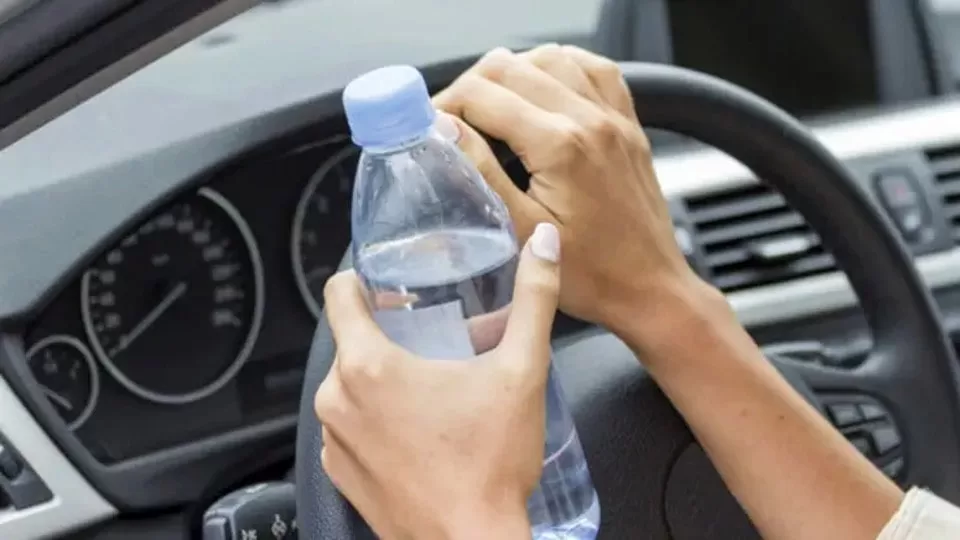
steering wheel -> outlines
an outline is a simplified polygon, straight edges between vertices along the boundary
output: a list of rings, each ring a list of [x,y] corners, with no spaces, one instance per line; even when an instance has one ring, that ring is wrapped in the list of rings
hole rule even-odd
[[[893,224],[849,173],[797,120],[748,91],[710,76],[670,66],[622,62],[621,67],[643,125],[677,132],[712,146],[736,158],[780,192],[820,236],[856,292],[873,336],[874,349],[858,368],[833,368],[815,363],[780,359],[778,365],[796,383],[820,393],[855,393],[872,397],[889,410],[902,432],[908,482],[929,487],[948,499],[960,500],[960,404],[956,361],[932,300]],[[592,329],[554,343],[556,365],[578,428],[601,504],[602,538],[752,538],[757,536],[682,420],[629,350],[613,335]],[[296,473],[298,523],[306,538],[346,540],[375,537],[326,476],[320,465],[321,440],[312,397],[333,361],[335,349],[325,320],[318,329],[306,373],[298,430]],[[444,68],[444,78],[427,78],[441,84],[450,82],[469,62]]]

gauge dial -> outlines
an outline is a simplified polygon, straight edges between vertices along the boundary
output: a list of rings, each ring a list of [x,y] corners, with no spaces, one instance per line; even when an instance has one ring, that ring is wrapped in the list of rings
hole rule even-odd
[[[259,252],[248,226],[234,207],[219,192],[203,187],[196,195],[176,203],[150,218],[94,262],[82,278],[82,316],[93,350],[106,369],[120,384],[144,399],[167,404],[181,404],[201,399],[218,391],[236,375],[251,352],[262,320],[264,283]]]
[[[298,204],[293,224],[291,253],[296,282],[309,310],[317,318],[321,318],[323,305],[323,289],[326,281],[336,270],[345,251],[349,245],[351,193],[359,152],[354,146],[348,146],[335,154],[324,163],[309,181]]]
[[[95,408],[99,393],[99,375],[92,354],[82,342],[74,337],[66,335],[52,335],[40,340],[27,351],[28,365],[42,392],[71,430],[75,430],[85,423]]]

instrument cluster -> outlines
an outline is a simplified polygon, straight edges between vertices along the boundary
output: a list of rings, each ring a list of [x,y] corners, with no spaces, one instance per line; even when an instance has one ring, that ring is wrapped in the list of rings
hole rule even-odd
[[[323,284],[335,271],[349,242],[351,190],[359,151],[344,136],[335,136],[275,155],[254,156],[222,170],[170,200],[161,202],[118,232],[29,327],[24,340],[29,371],[54,412],[100,462],[114,463],[295,413],[312,334],[323,307]]]

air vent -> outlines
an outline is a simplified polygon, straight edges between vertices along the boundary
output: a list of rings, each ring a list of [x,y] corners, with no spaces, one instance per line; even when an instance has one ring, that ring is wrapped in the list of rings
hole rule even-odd
[[[950,225],[953,243],[960,243],[960,145],[935,149],[927,151],[927,155],[941,199],[944,214]]]
[[[797,212],[788,207],[782,196],[763,184],[751,184],[686,199],[688,216],[695,228],[711,281],[720,289],[727,292],[829,272],[836,268],[833,258],[823,250],[820,241]]]

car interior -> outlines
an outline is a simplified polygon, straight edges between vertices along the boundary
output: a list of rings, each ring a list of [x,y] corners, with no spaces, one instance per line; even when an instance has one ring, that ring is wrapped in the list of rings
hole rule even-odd
[[[335,355],[321,295],[326,279],[349,264],[351,194],[359,150],[350,139],[339,95],[351,78],[382,65],[404,63],[420,68],[433,92],[445,87],[489,49],[500,44],[518,50],[550,42],[579,45],[617,60],[651,140],[658,177],[672,214],[678,246],[696,272],[724,292],[744,325],[785,377],[882,471],[903,486],[922,485],[957,503],[960,495],[960,204],[960,0],[832,0],[715,2],[683,0],[489,0],[484,2],[317,0],[171,2],[167,8],[143,1],[99,0],[70,12],[64,0],[0,3],[0,539],[307,538],[346,540],[373,536],[319,467],[320,436],[311,398]],[[601,538],[759,538],[678,414],[622,342],[605,330],[559,313],[554,330],[555,359],[603,506]],[[492,141],[510,177],[525,187],[529,174],[505,145]],[[52,23],[58,39],[28,30]]]

